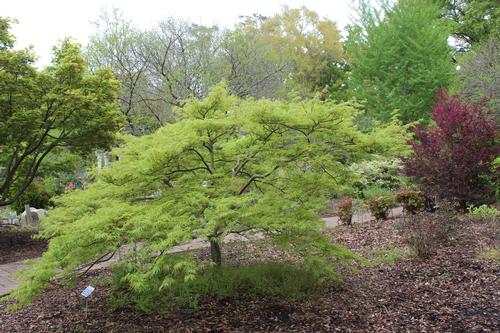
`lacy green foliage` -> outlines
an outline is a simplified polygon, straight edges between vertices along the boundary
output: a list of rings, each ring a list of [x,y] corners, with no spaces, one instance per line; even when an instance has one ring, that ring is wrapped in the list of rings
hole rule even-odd
[[[491,207],[487,205],[482,205],[477,207],[471,206],[468,207],[468,215],[474,218],[487,219],[494,219],[500,216],[500,211],[495,208],[496,207]]]
[[[412,138],[411,129],[415,124],[404,124],[399,120],[397,116],[393,116],[388,123],[383,123],[375,120],[371,120],[371,124],[363,131],[371,134],[365,137],[365,141],[361,143],[363,149],[373,154],[369,160],[377,160],[381,161],[385,160],[394,161],[396,157],[407,156],[411,154],[411,150],[406,141]],[[356,103],[353,105],[357,108],[361,108],[363,107]],[[361,113],[356,116],[356,122],[357,122],[361,114]],[[358,123],[355,124],[359,127]]]
[[[340,200],[337,205],[338,209],[338,215],[343,224],[350,225],[351,225],[352,221],[353,211],[353,198],[349,197],[347,197]]]
[[[126,144],[114,152],[120,159],[95,175],[96,181],[84,190],[76,190],[57,198],[57,206],[43,222],[42,237],[50,239],[48,250],[23,277],[21,286],[13,295],[22,303],[28,302],[57,276],[67,280],[75,275],[74,270],[83,264],[92,263],[126,245],[133,249],[131,255],[122,259],[132,266],[124,278],[128,289],[140,293],[150,293],[168,288],[176,280],[188,281],[194,279],[204,265],[181,256],[165,255],[172,247],[199,238],[211,241],[213,259],[220,254],[220,241],[230,233],[260,233],[272,240],[282,250],[299,253],[303,256],[335,257],[339,263],[355,258],[352,253],[330,242],[320,231],[323,224],[317,213],[324,208],[330,197],[350,185],[351,174],[346,165],[388,151],[388,147],[373,144],[372,133],[360,133],[352,123],[357,111],[347,104],[337,105],[327,101],[312,100],[287,102],[263,100],[241,100],[228,94],[225,84],[215,86],[206,99],[187,101],[185,107],[178,110],[180,120],[146,136],[126,138]],[[391,141],[403,144],[399,135]]]
[[[338,277],[330,268],[331,264],[315,260],[308,260],[301,264],[270,262],[257,263],[240,266],[224,266],[220,268],[210,267],[191,279],[186,279],[181,276],[172,279],[167,287],[158,290],[157,285],[163,282],[161,276],[157,276],[158,280],[148,280],[146,285],[138,290],[130,290],[128,283],[129,276],[134,271],[125,266],[117,267],[114,272],[112,284],[112,303],[114,307],[119,308],[133,306],[147,312],[172,307],[197,307],[201,296],[211,296],[220,299],[258,296],[277,297],[288,299],[297,300],[316,294],[326,283],[337,281]]]
[[[377,159],[351,165],[350,169],[354,174],[357,179],[354,185],[355,188],[361,197],[369,197],[368,193],[370,188],[374,189],[379,189],[383,192],[392,191],[402,187],[407,183],[407,179],[401,175],[402,169],[402,162],[398,159],[389,159],[386,158],[382,159]]]
[[[409,189],[402,189],[397,191],[395,195],[395,199],[397,203],[401,204],[405,211],[414,214],[425,209],[426,205],[426,200],[425,196],[421,191]]]
[[[364,201],[373,216],[378,220],[386,220],[388,216],[389,210],[395,206],[395,201],[393,196],[389,195],[378,195],[380,196],[375,196],[368,199]]]

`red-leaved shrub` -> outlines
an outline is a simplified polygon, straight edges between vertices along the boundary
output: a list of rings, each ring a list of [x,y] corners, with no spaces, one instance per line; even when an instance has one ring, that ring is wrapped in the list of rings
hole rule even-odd
[[[422,186],[427,193],[431,193],[439,198],[451,200],[459,204],[460,208],[465,209],[468,204],[480,202],[491,195],[492,191],[487,178],[493,175],[492,163],[500,151],[498,140],[497,124],[487,116],[492,110],[484,111],[484,104],[470,104],[460,101],[457,96],[449,97],[441,91],[438,95],[438,101],[434,104],[431,116],[435,123],[426,128],[420,126],[415,129],[416,140],[409,142],[413,149],[413,155],[403,160],[405,165],[404,173],[415,178]]]

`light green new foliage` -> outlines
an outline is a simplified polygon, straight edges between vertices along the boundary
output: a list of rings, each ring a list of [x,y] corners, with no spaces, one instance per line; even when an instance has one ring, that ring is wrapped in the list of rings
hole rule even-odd
[[[96,181],[85,190],[72,192],[59,198],[56,207],[43,223],[42,237],[50,238],[49,249],[31,270],[25,271],[21,286],[13,295],[22,303],[28,302],[57,275],[67,279],[75,276],[75,270],[83,265],[105,258],[124,245],[130,246],[130,254],[120,259],[126,272],[121,280],[129,289],[138,294],[166,290],[176,281],[194,279],[205,264],[182,255],[166,255],[173,246],[198,238],[210,240],[212,260],[216,266],[221,265],[221,241],[229,233],[261,233],[274,240],[276,245],[285,250],[297,252],[303,257],[337,258],[339,263],[356,257],[349,251],[328,241],[319,231],[323,224],[317,214],[323,208],[328,196],[348,187],[351,177],[348,164],[388,150],[368,134],[358,132],[352,123],[357,111],[346,104],[337,105],[315,99],[289,102],[262,100],[241,100],[228,94],[225,84],[219,84],[202,100],[189,100],[184,108],[178,110],[180,121],[166,126],[147,136],[126,138],[126,144],[114,152],[121,159],[96,175]],[[384,142],[398,143],[402,139],[396,135],[392,141],[386,138]]]
[[[487,205],[483,205],[476,207],[472,206],[468,207],[468,212],[470,217],[477,218],[488,219],[492,219],[492,220],[500,216],[500,211],[495,208],[496,207],[491,207]]]

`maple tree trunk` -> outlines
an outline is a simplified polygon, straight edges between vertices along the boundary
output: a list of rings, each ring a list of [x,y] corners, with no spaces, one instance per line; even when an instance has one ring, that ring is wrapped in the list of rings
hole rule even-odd
[[[220,244],[216,239],[210,239],[210,247],[211,257],[212,261],[216,264],[217,267],[220,267],[222,263],[221,249]]]

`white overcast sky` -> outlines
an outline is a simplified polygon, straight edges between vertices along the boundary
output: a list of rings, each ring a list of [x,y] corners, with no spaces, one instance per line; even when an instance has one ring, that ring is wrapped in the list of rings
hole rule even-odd
[[[17,19],[18,23],[14,25],[12,30],[17,40],[16,47],[34,46],[35,51],[39,58],[38,65],[43,66],[49,63],[51,58],[51,47],[64,37],[72,37],[83,45],[87,42],[89,36],[94,30],[93,22],[98,18],[101,8],[120,8],[138,27],[145,28],[152,26],[157,22],[166,17],[173,16],[201,24],[210,25],[215,24],[226,27],[230,27],[237,22],[240,15],[250,15],[254,13],[265,15],[271,15],[280,11],[283,6],[295,7],[304,6],[315,11],[321,16],[335,21],[341,30],[349,21],[351,0],[124,0],[120,1],[116,0],[31,0],[1,0],[0,11],[1,16]]]

